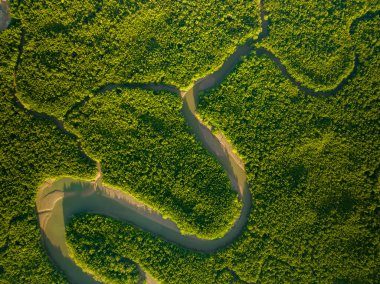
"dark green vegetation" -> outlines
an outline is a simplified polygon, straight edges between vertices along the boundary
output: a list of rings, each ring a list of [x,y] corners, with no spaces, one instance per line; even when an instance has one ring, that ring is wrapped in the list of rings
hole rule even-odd
[[[260,44],[273,52],[288,69],[289,73],[300,82],[309,87],[318,90],[326,90],[333,89],[354,69],[354,42],[350,36],[350,28],[353,21],[370,10],[378,9],[379,2],[371,0],[345,1],[340,0],[324,1],[301,1],[287,0],[283,1],[273,0],[265,0],[265,8],[269,15],[269,36]]]
[[[180,112],[182,103],[178,96],[167,92],[157,92],[134,89],[124,91],[116,90],[100,94],[69,115],[67,121],[71,128],[82,138],[84,150],[91,156],[102,162],[102,172],[106,183],[126,189],[143,202],[150,205],[177,223],[182,232],[189,234],[196,234],[204,238],[215,238],[224,235],[230,228],[235,219],[239,216],[240,210],[236,193],[232,191],[230,183],[221,166],[202,147],[188,131],[185,121]]]
[[[23,58],[18,77],[18,85],[23,101],[34,109],[61,117],[77,101],[90,94],[91,90],[112,82],[163,82],[183,87],[190,85],[194,80],[217,68],[233,50],[237,44],[257,34],[259,30],[258,11],[256,1],[246,1],[238,0],[222,2],[214,0],[186,1],[161,0],[153,1],[119,1],[115,0],[105,1],[39,1],[23,0],[13,14],[15,18],[19,19],[26,34]]]
[[[35,197],[38,187],[46,178],[63,175],[78,176],[85,178],[90,178],[95,175],[95,165],[91,164],[81,156],[73,139],[61,133],[54,124],[43,119],[34,117],[14,105],[13,74],[16,63],[18,51],[17,47],[20,39],[20,29],[15,26],[0,33],[0,91],[1,95],[0,106],[0,214],[0,283],[55,283],[64,281],[63,276],[57,272],[48,258],[40,241],[41,237],[35,209]]]
[[[212,255],[197,253],[167,243],[147,233],[104,217],[87,215],[76,218],[68,229],[69,241],[77,253],[77,258],[82,260],[89,250],[81,244],[86,241],[97,245],[108,243],[107,249],[92,257],[96,259],[107,253],[131,259],[139,263],[155,277],[165,283],[224,283],[241,281],[267,283],[379,283],[378,263],[380,247],[380,189],[379,185],[380,149],[379,85],[380,59],[378,40],[380,17],[374,13],[358,22],[353,28],[352,36],[358,63],[354,77],[331,97],[313,97],[302,93],[286,78],[268,57],[251,54],[222,85],[202,97],[200,111],[202,117],[221,131],[232,141],[245,161],[253,196],[253,206],[249,222],[246,229],[235,243]]]

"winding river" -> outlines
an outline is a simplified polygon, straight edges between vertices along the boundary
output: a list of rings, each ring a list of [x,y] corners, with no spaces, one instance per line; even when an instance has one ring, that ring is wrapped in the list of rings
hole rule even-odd
[[[243,208],[240,216],[231,229],[223,238],[212,240],[205,240],[189,235],[182,235],[175,223],[162,217],[159,213],[151,209],[127,193],[112,188],[101,183],[101,167],[98,162],[98,174],[96,179],[92,182],[77,180],[67,178],[54,181],[47,181],[39,190],[36,203],[44,244],[50,256],[59,268],[63,270],[72,283],[97,283],[91,276],[84,272],[70,259],[65,237],[65,225],[73,215],[82,212],[87,212],[103,214],[119,220],[126,221],[148,231],[160,236],[168,241],[175,243],[187,248],[209,252],[225,246],[233,241],[241,232],[249,215],[251,204],[251,197],[243,164],[239,157],[232,151],[232,147],[222,135],[214,136],[209,128],[198,119],[195,112],[199,90],[204,90],[200,86],[211,81],[216,81],[227,74],[223,72],[213,76],[208,76],[208,80],[200,80],[189,90],[180,94],[183,100],[182,113],[192,132],[207,150],[214,155],[224,168],[228,175],[234,189],[238,194],[243,203]],[[230,69],[234,66],[232,61]],[[174,91],[179,94],[179,90]],[[112,87],[108,86],[107,90]]]
[[[233,188],[238,194],[243,206],[240,216],[225,236],[214,240],[205,240],[189,235],[182,235],[175,223],[168,219],[164,219],[160,213],[153,210],[127,193],[111,187],[102,183],[101,163],[97,163],[98,167],[98,173],[95,181],[87,181],[68,178],[46,181],[40,188],[37,195],[36,205],[43,243],[51,259],[65,274],[71,283],[99,283],[90,275],[85,272],[71,259],[65,236],[65,226],[75,214],[82,212],[98,213],[133,224],[142,229],[153,233],[168,241],[187,248],[207,252],[212,252],[233,242],[241,233],[248,218],[252,202],[243,162],[233,151],[232,145],[228,142],[222,134],[213,134],[210,128],[201,121],[196,114],[199,93],[214,87],[221,83],[233,70],[243,57],[249,55],[255,48],[255,43],[268,35],[268,24],[265,18],[265,13],[261,6],[262,31],[256,40],[250,39],[244,44],[236,48],[235,52],[228,58],[218,70],[196,81],[189,90],[183,91],[174,86],[158,84],[109,84],[99,89],[97,94],[116,88],[138,88],[150,90],[165,90],[175,93],[182,98],[183,104],[181,112],[187,123],[190,130],[207,151],[214,156],[223,167],[228,175]],[[323,93],[318,93],[303,86],[291,77],[278,58],[269,51],[259,48],[256,53],[268,55],[283,73],[288,78],[304,92],[313,95],[330,95],[336,92],[348,79],[343,80],[337,89]],[[82,153],[86,158],[93,161],[82,149],[80,140],[76,135],[65,129],[64,122],[50,115],[27,109],[15,95],[15,104],[33,115],[50,119],[65,133],[76,138]],[[21,37],[20,52],[15,71],[16,76],[18,66],[21,62],[21,56],[25,32],[23,31]],[[154,279],[140,267],[139,268],[148,283],[155,283]],[[85,104],[90,98],[86,98],[73,107]],[[15,94],[17,87],[15,78]],[[355,67],[349,77],[355,72]]]
[[[232,151],[232,147],[222,134],[214,135],[209,127],[203,124],[196,115],[197,97],[198,93],[213,86],[225,78],[232,70],[242,56],[250,52],[251,48],[247,44],[238,49],[223,65],[218,71],[196,82],[192,88],[187,91],[181,91],[170,86],[150,85],[124,85],[124,87],[150,89],[169,90],[181,96],[183,101],[182,113],[189,127],[198,140],[222,165],[227,173],[233,188],[238,194],[243,206],[240,216],[225,236],[214,240],[205,240],[189,235],[182,235],[176,224],[169,220],[163,218],[161,214],[148,207],[127,193],[102,184],[101,179],[101,167],[98,162],[98,174],[96,180],[91,182],[66,178],[55,181],[47,181],[39,190],[36,201],[40,227],[42,232],[44,244],[52,260],[65,274],[72,283],[99,283],[80,268],[75,263],[70,257],[65,238],[65,226],[72,216],[81,212],[88,212],[106,215],[118,220],[126,221],[161,237],[166,240],[187,248],[206,252],[210,252],[227,245],[239,236],[248,218],[252,202],[243,163],[237,155]],[[100,92],[119,87],[119,85],[107,85]],[[152,284],[153,280],[148,274],[144,275]]]
[[[190,249],[208,252],[212,252],[233,242],[241,233],[248,218],[252,202],[243,162],[233,151],[232,146],[222,134],[214,135],[209,127],[202,122],[196,114],[199,93],[215,86],[222,82],[228,74],[230,74],[238,63],[253,50],[255,41],[249,38],[244,45],[237,47],[235,51],[223,64],[218,70],[196,81],[188,91],[182,91],[174,86],[155,84],[109,84],[99,89],[98,94],[116,88],[138,88],[150,90],[165,90],[175,93],[182,98],[183,104],[181,112],[190,130],[205,149],[214,156],[226,171],[233,187],[243,204],[242,210],[239,217],[226,235],[221,238],[212,240],[206,240],[190,235],[182,235],[176,224],[170,220],[164,219],[160,213],[153,210],[127,193],[103,184],[101,180],[101,166],[98,162],[98,175],[93,182],[69,178],[47,181],[38,191],[36,205],[44,245],[51,259],[65,274],[71,283],[99,283],[90,275],[85,272],[71,259],[65,236],[65,226],[75,214],[83,212],[98,213],[133,224],[144,230],[150,231],[168,241]],[[63,122],[49,115],[35,112],[34,115],[46,117],[55,122],[61,130],[67,133]],[[264,18],[265,13],[261,11],[262,31],[257,40],[262,39],[267,33],[267,23]],[[144,272],[147,283],[155,283],[155,281],[148,273]],[[84,104],[90,99],[86,98],[79,103],[74,108]],[[15,104],[26,109],[18,99]],[[71,132],[67,134],[74,136]]]
[[[98,162],[98,174],[95,180],[91,182],[66,178],[55,181],[48,181],[39,189],[36,202],[38,215],[44,244],[52,260],[65,274],[72,283],[99,283],[80,268],[75,263],[70,257],[65,238],[65,226],[72,216],[81,212],[88,212],[106,215],[118,220],[126,221],[148,231],[160,236],[169,241],[190,249],[210,252],[227,245],[239,236],[247,220],[251,206],[251,196],[248,186],[243,163],[237,155],[232,151],[232,147],[223,135],[214,135],[209,127],[203,124],[196,115],[197,93],[214,85],[210,82],[219,82],[232,70],[242,56],[233,56],[234,60],[227,60],[219,70],[205,79],[198,80],[191,89],[182,92],[169,86],[149,85],[132,85],[124,87],[137,87],[145,89],[165,89],[176,93],[182,97],[183,105],[181,112],[194,135],[203,146],[221,163],[228,175],[234,190],[238,192],[239,198],[243,203],[243,208],[239,217],[225,236],[214,240],[205,240],[189,235],[182,235],[176,224],[169,220],[163,218],[161,214],[148,207],[127,193],[101,183],[101,166]],[[119,87],[119,85],[107,85],[101,92]],[[153,280],[150,276],[146,275],[147,279]],[[236,49],[239,53],[243,49]]]

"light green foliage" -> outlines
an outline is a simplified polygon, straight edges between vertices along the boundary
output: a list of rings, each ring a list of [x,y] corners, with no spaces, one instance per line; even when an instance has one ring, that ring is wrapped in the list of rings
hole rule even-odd
[[[219,237],[228,231],[240,212],[240,207],[237,200],[237,194],[232,191],[230,183],[220,164],[208,154],[189,132],[186,124],[180,112],[181,104],[180,98],[173,94],[166,92],[157,92],[133,89],[123,91],[118,90],[101,94],[93,98],[81,108],[70,114],[67,121],[82,138],[85,150],[93,157],[101,161],[104,180],[107,184],[115,185],[130,192],[140,200],[152,206],[177,223],[179,227],[184,233],[195,234],[207,238]]]
[[[92,275],[94,279],[102,283],[116,283],[121,284],[125,283],[134,284],[141,283],[142,278],[136,264],[130,260],[131,255],[123,256],[115,250],[118,243],[111,239],[108,239],[109,236],[116,237],[119,239],[125,238],[125,232],[120,231],[116,233],[111,229],[107,235],[103,235],[105,227],[103,224],[94,224],[94,222],[87,223],[88,220],[84,220],[86,224],[79,225],[82,229],[92,233],[99,233],[96,237],[97,242],[92,239],[84,238],[79,237],[80,241],[80,246],[73,243],[72,251],[70,257],[74,259],[78,266],[80,266],[83,270]],[[72,243],[71,239],[76,239],[77,236],[71,234],[71,230],[70,228],[67,236],[68,242]],[[118,233],[122,234],[124,235],[118,235]]]
[[[269,36],[260,44],[273,52],[287,68],[290,74],[304,85],[317,90],[327,90],[334,89],[343,78],[347,77],[353,68],[355,59],[353,43],[350,33],[350,28],[353,21],[375,6],[374,1],[363,0],[353,1],[344,1],[340,0],[326,1],[287,0],[283,1],[273,0],[265,0],[265,8],[269,15]]]
[[[249,37],[254,37],[259,32],[258,15],[258,6],[256,1],[245,1],[237,0],[222,2],[214,0],[190,1],[137,1],[133,0],[121,1],[113,0],[105,1],[29,1],[24,0],[16,14],[20,19],[26,32],[26,41],[22,62],[17,80],[22,95],[22,99],[35,109],[62,117],[72,104],[89,94],[90,91],[110,82],[162,82],[183,87],[190,85],[193,80],[217,68],[234,49],[236,45]]]

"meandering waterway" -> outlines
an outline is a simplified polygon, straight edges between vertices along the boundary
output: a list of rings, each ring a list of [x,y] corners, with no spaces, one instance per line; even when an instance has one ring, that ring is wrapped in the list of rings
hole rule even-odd
[[[238,194],[243,206],[240,216],[225,236],[214,240],[205,240],[194,236],[182,235],[176,224],[169,220],[163,218],[161,214],[151,209],[127,193],[102,184],[100,166],[98,175],[96,180],[92,182],[68,178],[47,182],[40,188],[36,202],[40,225],[43,236],[43,242],[52,260],[65,274],[72,283],[98,283],[92,276],[86,273],[70,258],[65,236],[65,226],[74,215],[81,212],[97,213],[109,216],[118,220],[126,221],[140,228],[151,232],[169,241],[190,249],[210,252],[232,243],[240,234],[246,223],[250,210],[252,202],[243,162],[232,150],[232,145],[221,135],[214,135],[209,127],[202,123],[196,114],[197,96],[199,92],[214,86],[224,79],[241,59],[242,55],[247,55],[251,49],[252,41],[250,40],[230,57],[217,72],[197,81],[192,88],[187,91],[181,91],[175,87],[150,84],[143,85],[135,84],[118,85],[110,84],[101,89],[100,93],[114,88],[125,87],[172,91],[180,95],[183,101],[182,113],[189,127],[198,140],[221,164],[227,173],[233,188]],[[144,275],[148,280],[153,281],[149,275]]]
[[[232,146],[222,134],[213,134],[210,128],[202,122],[196,114],[199,93],[219,85],[242,59],[253,51],[255,43],[268,35],[268,24],[265,18],[265,11],[261,9],[262,30],[257,40],[249,39],[244,45],[237,47],[234,53],[226,59],[222,66],[216,71],[196,81],[191,89],[183,92],[174,86],[155,84],[109,84],[99,89],[98,94],[116,88],[137,88],[153,90],[165,90],[178,94],[183,99],[183,106],[181,111],[191,131],[197,139],[218,161],[222,165],[229,177],[233,188],[238,194],[243,206],[240,216],[226,235],[220,239],[210,240],[204,240],[194,236],[182,235],[175,223],[168,219],[164,219],[160,213],[153,210],[127,193],[109,186],[102,183],[101,166],[98,162],[98,175],[94,181],[77,180],[70,178],[65,178],[54,181],[47,181],[39,190],[36,201],[37,213],[45,247],[51,259],[65,274],[72,283],[99,283],[91,276],[78,267],[70,257],[65,236],[65,226],[75,214],[83,212],[99,213],[119,220],[126,221],[178,245],[191,249],[210,252],[232,243],[241,233],[248,218],[252,202],[243,162],[234,152]],[[266,54],[273,60],[283,73],[287,77],[303,91],[312,95],[320,95],[320,94],[304,87],[290,76],[278,58],[270,52],[264,49],[257,49],[258,54]],[[76,135],[65,129],[63,121],[49,115],[27,109],[16,96],[15,104],[34,115],[47,118],[55,122],[63,132],[77,138],[79,147],[81,149],[80,139]],[[17,73],[17,67],[20,63],[24,36],[24,31],[21,37],[19,60],[14,72]],[[148,274],[144,272],[148,283],[153,283],[154,279]],[[85,98],[79,105],[85,104],[90,98]],[[330,95],[336,92],[338,88],[325,94]],[[82,149],[82,154],[91,160],[86,154]],[[140,271],[144,271],[140,266]]]
[[[169,220],[163,218],[161,214],[151,209],[127,193],[102,184],[100,164],[97,179],[91,182],[68,178],[47,182],[40,188],[36,202],[40,225],[45,246],[54,263],[58,266],[73,283],[98,283],[95,279],[78,267],[70,257],[65,238],[65,226],[72,216],[81,212],[87,212],[103,214],[119,220],[126,221],[143,229],[151,232],[169,241],[191,249],[210,252],[232,243],[240,234],[246,223],[250,210],[252,202],[243,163],[239,157],[233,152],[232,147],[223,135],[214,135],[209,127],[204,124],[196,115],[197,97],[199,92],[211,87],[223,80],[232,70],[242,56],[249,52],[252,40],[244,46],[237,49],[233,56],[228,59],[219,70],[203,79],[198,80],[190,90],[184,91],[171,87],[156,85],[124,85],[123,87],[166,90],[174,92],[181,96],[183,102],[182,113],[189,127],[198,140],[221,164],[227,173],[233,188],[238,194],[243,206],[240,216],[225,236],[214,240],[205,240],[194,236],[182,235],[176,224]],[[104,87],[101,92],[122,86],[110,84]],[[147,278],[152,279],[148,274]]]

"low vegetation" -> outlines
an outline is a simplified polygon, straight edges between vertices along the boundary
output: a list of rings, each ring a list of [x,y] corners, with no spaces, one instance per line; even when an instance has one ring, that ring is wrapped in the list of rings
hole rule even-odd
[[[226,174],[221,166],[195,139],[189,132],[185,121],[180,112],[182,103],[178,96],[167,92],[158,92],[135,89],[119,90],[121,89],[100,94],[69,115],[67,122],[74,131],[82,138],[85,151],[101,162],[104,182],[126,190],[143,202],[152,206],[177,223],[183,233],[194,234],[206,238],[215,238],[224,235],[230,228],[240,212],[240,205],[237,199],[237,195],[232,189]]]
[[[115,252],[110,252],[110,249],[115,249],[115,244],[111,239],[103,240],[106,236],[101,234],[96,237],[97,241],[95,242],[91,239],[80,238],[80,246],[74,244],[70,249],[70,257],[75,260],[76,264],[93,277],[97,281],[104,283],[113,283],[122,284],[126,283],[131,284],[136,284],[141,283],[144,278],[136,263],[130,260],[132,256],[121,256]],[[81,224],[79,225],[83,230],[96,232],[92,226],[100,225],[102,229],[106,229],[104,224],[96,224],[93,222],[87,223],[88,220],[81,220],[88,224]],[[78,237],[69,231],[67,235],[67,241],[71,243],[71,239]],[[117,236],[112,233],[115,231],[111,231],[113,236]],[[100,233],[104,233],[104,231],[100,231]],[[119,231],[119,233],[125,233],[120,231]]]
[[[380,56],[377,41],[380,19],[379,15],[359,22],[353,32],[358,63],[356,75],[342,88],[331,97],[313,97],[303,94],[283,77],[274,63],[269,58],[252,55],[220,87],[202,97],[200,111],[203,118],[220,130],[232,141],[245,161],[254,201],[249,229],[254,235],[265,239],[271,256],[263,264],[259,280],[263,282],[276,282],[276,278],[284,281],[297,282],[298,277],[308,283],[312,279],[326,283],[343,281],[350,283],[358,281],[366,283],[376,282],[376,262],[380,249],[378,240],[379,236],[379,176],[380,156],[379,91],[378,80]],[[300,274],[308,275],[308,281]]]

